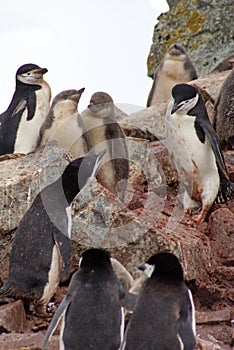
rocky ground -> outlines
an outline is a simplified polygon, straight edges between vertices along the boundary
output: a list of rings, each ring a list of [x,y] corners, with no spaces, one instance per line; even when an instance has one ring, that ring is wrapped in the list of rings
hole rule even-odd
[[[131,272],[134,278],[139,277],[137,267],[151,255],[162,250],[169,250],[177,255],[182,263],[186,280],[193,293],[196,307],[197,335],[197,349],[233,349],[234,343],[234,199],[224,204],[215,204],[211,209],[206,222],[200,224],[195,222],[190,215],[184,213],[180,205],[181,187],[178,182],[178,174],[172,165],[166,150],[164,138],[164,114],[166,105],[145,109],[128,117],[119,111],[118,118],[128,136],[129,158],[131,162],[131,173],[125,206],[95,180],[87,191],[75,199],[73,206],[72,242],[73,246],[73,269],[76,269],[81,251],[90,246],[105,248]],[[0,178],[1,217],[0,224],[0,274],[2,282],[5,282],[8,274],[9,254],[15,231],[22,217],[32,202],[39,190],[58,176],[69,162],[69,154],[59,146],[53,143],[26,156],[13,156],[1,157]],[[50,319],[26,315],[22,301],[7,300],[0,307],[0,350],[39,349]],[[210,95],[210,117],[213,109],[211,101],[216,99],[220,85],[227,74],[223,72],[200,79],[194,83]],[[225,152],[225,157],[230,177],[234,182],[234,151]],[[67,289],[67,285],[62,285],[58,289],[53,301],[58,305]],[[58,332],[52,338],[48,349],[58,349]]]

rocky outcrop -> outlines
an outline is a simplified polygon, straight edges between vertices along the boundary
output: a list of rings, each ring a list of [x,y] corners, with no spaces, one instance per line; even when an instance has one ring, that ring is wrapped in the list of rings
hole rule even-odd
[[[234,29],[232,25],[233,17],[234,4],[232,0],[213,0],[209,1],[199,0],[169,0],[168,3],[170,7],[169,11],[160,15],[158,19],[159,21],[155,26],[153,36],[152,43],[148,59],[148,75],[152,77],[156,67],[160,62],[171,44],[176,43],[183,45],[186,49],[199,75],[210,72],[218,63],[234,52]]]

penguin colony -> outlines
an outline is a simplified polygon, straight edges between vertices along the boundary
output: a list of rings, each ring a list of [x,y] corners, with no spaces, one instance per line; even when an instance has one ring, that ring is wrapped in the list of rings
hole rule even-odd
[[[50,107],[50,86],[42,79],[47,70],[34,64],[25,64],[16,71],[16,89],[9,107],[0,116],[0,155],[11,153],[28,153],[54,139],[72,154],[73,158],[59,178],[39,193],[22,219],[16,231],[10,254],[9,278],[0,290],[0,296],[23,300],[28,312],[48,316],[50,312],[48,306],[60,282],[68,281],[71,276],[71,204],[76,195],[96,176],[99,182],[124,202],[129,169],[127,141],[123,131],[116,120],[113,99],[107,93],[98,92],[93,95],[87,108],[80,116],[77,111],[79,101],[84,89],[63,91],[55,97]],[[52,335],[60,322],[60,350],[85,350],[91,349],[116,350],[195,349],[195,310],[191,292],[185,284],[182,266],[178,258],[170,252],[160,252],[150,257],[139,269],[144,271],[138,280],[134,281],[131,275],[121,264],[102,249],[91,248],[81,253],[79,269],[72,275],[67,293],[55,313],[46,333],[42,347],[47,348]],[[225,122],[230,133],[225,133],[225,140],[233,149],[233,129],[227,126],[234,123],[229,112],[233,107],[232,89],[233,71],[224,83],[216,104],[215,126],[218,136],[209,120],[204,103],[194,87],[185,83],[197,77],[195,69],[182,46],[175,44],[169,48],[168,52],[156,71],[153,85],[147,102],[148,106],[170,99],[166,115],[166,126],[167,146],[185,188],[183,202],[184,209],[190,212],[201,205],[201,213],[192,217],[198,221],[204,221],[213,203],[217,200],[227,200],[234,195],[234,184],[229,180],[219,140],[220,123]],[[125,326],[126,309],[132,312],[129,321]]]

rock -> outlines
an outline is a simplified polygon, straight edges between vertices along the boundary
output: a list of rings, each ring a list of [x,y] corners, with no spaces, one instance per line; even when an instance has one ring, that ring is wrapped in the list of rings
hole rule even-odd
[[[196,350],[222,350],[220,346],[219,345],[214,343],[210,341],[205,340],[198,337],[196,339]]]
[[[149,107],[136,112],[121,120],[120,123],[124,130],[127,136],[137,137],[147,139],[151,141],[159,140],[163,140],[165,137],[165,123],[164,118],[166,113],[167,103],[161,103],[154,106]]]
[[[23,216],[30,206],[35,197],[42,188],[54,181],[61,174],[68,162],[68,155],[65,150],[52,141],[45,148],[41,148],[36,152],[14,159],[5,160],[1,162],[0,173],[0,196],[1,200],[0,205],[0,233],[6,233],[16,228]]]
[[[1,334],[0,341],[0,349],[3,350],[40,350],[41,348],[45,333],[46,332],[35,333],[31,333],[27,332],[23,334],[16,333],[6,334]],[[50,340],[48,349],[53,350],[57,350],[59,347],[59,336],[57,335],[53,335]]]
[[[206,311],[200,312],[196,312],[196,323],[199,324],[210,324],[224,322],[230,322],[231,320],[231,313],[229,309],[225,309],[221,310],[214,311],[204,312]]]
[[[234,220],[234,214],[227,208],[220,208],[211,214],[208,222],[207,231],[206,231],[212,245],[213,251],[215,251],[220,260],[222,264],[231,266],[234,262],[234,230],[233,226]]]
[[[25,331],[27,327],[26,322],[26,315],[24,309],[23,303],[21,300],[17,300],[17,301],[2,305],[0,308],[0,332],[2,333],[17,332],[23,332]]]
[[[234,29],[231,25],[233,17],[233,11],[234,5],[232,0],[213,0],[209,1],[197,0],[187,0],[173,1],[168,1],[170,8],[168,12],[161,14],[158,18],[158,22],[155,26],[151,47],[147,62],[148,66],[148,75],[152,77],[157,66],[164,56],[170,45],[176,42],[184,46],[199,75],[206,73],[215,68],[218,63],[230,55],[234,50],[234,43],[233,39],[234,33]]]

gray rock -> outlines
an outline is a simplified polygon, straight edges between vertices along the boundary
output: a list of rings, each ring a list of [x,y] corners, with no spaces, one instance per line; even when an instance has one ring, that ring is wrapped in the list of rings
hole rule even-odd
[[[0,196],[1,200],[0,205],[0,232],[5,233],[10,231],[16,228],[23,216],[30,206],[35,197],[42,188],[54,181],[61,174],[68,162],[69,157],[65,150],[53,142],[48,144],[45,148],[41,148],[36,152],[31,153],[25,156],[19,157],[15,159],[9,159],[1,162],[0,173]]]
[[[234,33],[234,29],[232,24],[233,18],[233,13],[234,5],[233,0],[213,0],[209,1],[199,0],[188,0],[174,1],[170,0],[168,3],[170,7],[169,11],[159,16],[159,21],[155,26],[153,35],[152,44],[148,58],[148,75],[153,77],[156,67],[161,61],[170,45],[176,42],[184,46],[199,75],[209,72],[221,61],[230,55],[234,50],[234,43],[233,39]]]
[[[163,140],[165,137],[165,124],[164,119],[166,111],[167,105],[166,103],[161,103],[154,106],[136,112],[121,120],[120,123],[124,130],[127,136],[138,137],[147,139],[151,141],[159,140]]]

